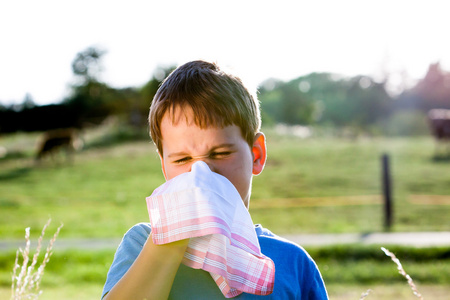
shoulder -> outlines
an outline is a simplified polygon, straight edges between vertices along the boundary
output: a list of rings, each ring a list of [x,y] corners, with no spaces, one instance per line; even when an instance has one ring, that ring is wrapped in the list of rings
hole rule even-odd
[[[151,232],[151,227],[150,223],[139,223],[133,226],[125,233],[124,238],[129,238],[138,239],[143,238],[147,239]]]
[[[314,276],[319,272],[316,263],[305,249],[296,243],[275,234],[259,225],[255,226],[262,253],[270,258],[274,261],[277,272],[282,273],[288,276],[292,276],[301,280],[310,276]]]
[[[138,223],[132,227],[125,233],[119,246],[116,253],[116,256],[121,255],[125,253],[131,254],[133,256],[137,256],[140,252],[142,248],[147,240],[151,232],[151,228],[149,223]]]
[[[260,225],[256,225],[255,228],[261,248],[262,253],[274,260],[276,272],[275,283],[275,288],[277,295],[282,294],[287,298],[314,299],[327,299],[327,295],[321,274],[318,269],[316,264],[312,258],[303,247],[291,241],[281,237],[264,228]]]
[[[304,248],[297,244],[289,240],[279,236],[273,233],[268,229],[264,228],[260,225],[256,225],[255,230],[262,248],[269,248],[269,250],[279,250],[277,251],[286,253],[286,250],[290,254],[298,255],[308,259],[312,259],[311,258]]]

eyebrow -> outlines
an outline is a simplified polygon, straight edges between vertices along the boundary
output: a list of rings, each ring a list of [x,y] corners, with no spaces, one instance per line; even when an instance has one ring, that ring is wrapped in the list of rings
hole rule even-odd
[[[235,144],[231,143],[223,143],[225,144],[221,144],[214,147],[209,151],[209,153],[221,148],[234,148]],[[168,157],[168,158],[184,156],[191,156],[185,152],[181,151],[182,152],[177,152],[169,154]]]

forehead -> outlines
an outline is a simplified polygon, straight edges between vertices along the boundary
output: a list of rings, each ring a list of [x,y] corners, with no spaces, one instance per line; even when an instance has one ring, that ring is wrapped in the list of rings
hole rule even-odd
[[[228,121],[225,116],[214,115],[210,114],[206,111],[200,109],[200,110],[195,111],[191,106],[187,105],[179,106],[181,105],[175,105],[177,106],[168,107],[164,113],[160,122],[161,126],[161,134],[163,133],[164,123],[167,127],[168,124],[175,126],[182,124],[189,126],[195,126],[201,128],[201,129],[216,128],[216,129],[223,128],[229,125],[233,125],[232,122]]]
[[[217,124],[212,124],[208,123],[203,126],[199,125],[195,118],[192,108],[188,107],[185,109],[178,108],[173,111],[167,111],[164,115],[161,121],[161,141],[163,146],[185,144],[205,144],[203,143],[212,144],[245,141],[239,126],[232,124],[233,125],[220,126]]]

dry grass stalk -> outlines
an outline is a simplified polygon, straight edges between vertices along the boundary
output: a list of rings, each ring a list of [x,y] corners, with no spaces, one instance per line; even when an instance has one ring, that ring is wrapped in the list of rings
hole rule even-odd
[[[25,238],[26,242],[25,249],[19,249],[16,253],[16,257],[13,269],[12,282],[12,294],[11,299],[15,300],[30,299],[37,299],[42,293],[39,287],[44,271],[46,265],[50,259],[52,252],[53,245],[63,225],[59,226],[47,247],[45,255],[38,269],[36,271],[35,268],[38,260],[42,245],[42,241],[46,230],[52,220],[50,218],[43,228],[38,241],[38,244],[30,265],[28,265],[30,260],[29,258],[31,241],[30,243],[30,228],[25,228]],[[22,265],[19,265],[19,252],[23,259]],[[20,266],[20,272],[17,274],[19,268]]]
[[[366,298],[372,290],[370,289],[367,290],[367,291],[361,294],[360,300],[362,300]]]
[[[407,274],[403,268],[401,263],[399,259],[391,252],[385,248],[383,247],[381,247],[381,249],[387,256],[391,257],[392,261],[393,261],[397,264],[397,268],[400,274],[404,276],[407,280],[408,283],[410,287],[413,292],[418,298],[423,300],[423,298],[422,296],[417,289],[411,277]]]

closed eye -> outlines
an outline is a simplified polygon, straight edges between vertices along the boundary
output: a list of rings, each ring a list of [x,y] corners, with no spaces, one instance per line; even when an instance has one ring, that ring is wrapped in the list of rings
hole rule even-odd
[[[224,151],[220,152],[213,152],[208,155],[195,157],[187,156],[177,160],[173,161],[174,164],[176,164],[180,165],[185,164],[195,159],[205,158],[207,157],[211,159],[221,159],[226,158],[232,154],[234,152],[230,151]]]
[[[184,164],[189,162],[192,158],[193,157],[184,157],[184,158],[173,161],[173,163],[178,164]]]
[[[212,152],[210,155],[210,157],[214,159],[218,159],[225,158],[231,155],[233,153],[230,151],[225,151],[221,152]]]

